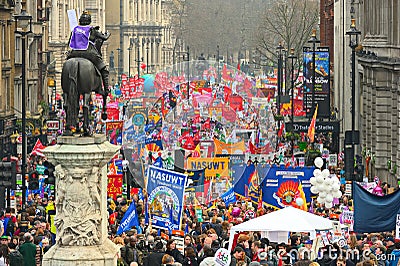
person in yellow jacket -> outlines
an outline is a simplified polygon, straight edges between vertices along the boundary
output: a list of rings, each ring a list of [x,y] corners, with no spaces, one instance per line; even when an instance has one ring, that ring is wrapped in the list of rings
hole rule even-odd
[[[52,238],[52,244],[54,245],[56,241],[56,228],[54,222],[55,215],[56,213],[55,204],[53,200],[49,200],[49,201],[46,207],[46,213],[48,217],[48,219],[47,219],[50,224],[50,231]]]

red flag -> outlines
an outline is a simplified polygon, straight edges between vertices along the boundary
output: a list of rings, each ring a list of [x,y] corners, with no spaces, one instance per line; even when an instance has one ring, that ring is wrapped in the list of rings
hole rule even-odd
[[[285,123],[282,121],[281,122],[281,126],[278,132],[278,137],[281,137],[283,133],[285,127]]]
[[[267,99],[268,103],[270,102],[271,98],[271,94],[269,92],[268,95]]]
[[[233,81],[232,77],[229,75],[226,64],[224,64],[222,71],[222,79],[226,81]]]
[[[31,155],[37,155],[35,156],[45,157],[45,154],[44,156],[43,151],[46,147],[41,143],[40,139],[37,139],[37,140],[32,150]]]
[[[315,142],[314,141],[315,132],[316,116],[317,118],[318,104],[315,109],[315,111],[309,127],[308,130],[308,136],[311,143]]]
[[[241,70],[240,67],[240,62],[238,62],[237,66],[237,70],[241,71],[239,70]]]

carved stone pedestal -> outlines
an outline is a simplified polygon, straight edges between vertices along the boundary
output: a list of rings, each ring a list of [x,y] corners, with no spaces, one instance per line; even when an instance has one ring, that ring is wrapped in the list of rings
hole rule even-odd
[[[56,243],[43,257],[43,266],[64,266],[91,265],[102,266],[117,265],[118,248],[107,237],[107,180],[106,165],[109,161],[118,151],[120,147],[110,144],[103,135],[96,135],[92,137],[59,137],[57,145],[45,148],[44,153],[50,162],[55,165],[56,187],[56,208],[55,225],[57,229]]]

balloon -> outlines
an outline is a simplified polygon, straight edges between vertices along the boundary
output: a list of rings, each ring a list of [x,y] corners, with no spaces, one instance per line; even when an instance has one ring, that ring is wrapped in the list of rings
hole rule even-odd
[[[319,197],[324,198],[328,197],[327,196],[327,193],[325,191],[321,191],[319,194]]]
[[[324,177],[321,175],[317,176],[316,175],[316,179],[318,184],[322,184],[324,181]]]
[[[313,172],[313,174],[315,177],[321,175],[321,173],[322,173],[320,169],[315,169]]]
[[[317,183],[316,176],[315,178],[314,176],[310,178],[310,183],[315,186]]]
[[[338,190],[333,192],[333,197],[338,198],[340,198],[342,196],[342,192]]]
[[[328,169],[324,169],[322,172],[322,174],[324,177],[328,177],[330,175],[330,171]]]
[[[143,62],[140,66],[140,67],[143,71],[146,67],[146,64],[144,63]]]
[[[322,158],[320,157],[316,157],[314,161],[314,164],[317,168],[321,168],[323,166],[323,162],[324,163]]]
[[[311,186],[310,191],[312,192],[310,193],[317,194],[319,192],[316,186]]]
[[[303,206],[304,202],[302,198],[297,198],[296,201],[297,206]]]
[[[319,195],[317,198],[317,202],[322,203],[326,202],[325,201],[325,198],[321,198]]]
[[[335,182],[332,186],[332,190],[334,191],[338,191],[340,188],[341,187],[337,184]]]
[[[333,206],[332,202],[325,202],[325,207],[329,209],[333,207]]]
[[[331,184],[331,179],[329,178],[325,178],[324,181],[324,183],[326,186],[330,186]]]
[[[238,207],[234,207],[232,211],[232,216],[235,218],[239,217],[240,213],[241,213],[241,209]]]
[[[322,192],[326,190],[325,186],[323,184],[319,184],[317,187],[320,192]]]
[[[333,201],[333,197],[332,194],[327,194],[325,201],[328,202],[332,202]]]

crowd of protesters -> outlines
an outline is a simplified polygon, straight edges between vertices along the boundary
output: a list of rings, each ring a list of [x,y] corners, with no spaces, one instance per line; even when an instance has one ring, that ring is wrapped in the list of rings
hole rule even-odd
[[[202,221],[199,220],[193,206],[186,206],[183,217],[182,230],[186,233],[183,238],[184,248],[179,251],[177,247],[178,241],[166,230],[157,230],[145,224],[143,201],[138,199],[138,195],[133,195],[133,200],[136,204],[139,217],[139,226],[135,226],[120,235],[116,234],[119,223],[123,217],[129,203],[121,196],[117,197],[116,202],[109,200],[109,211],[110,217],[109,236],[116,244],[120,246],[119,265],[176,265],[193,266],[216,265],[214,260],[215,252],[221,247],[228,248],[231,227],[252,218],[244,216],[247,210],[251,209],[261,215],[275,210],[266,207],[261,210],[248,202],[240,200],[228,206],[219,198],[212,207],[202,205]],[[262,237],[261,232],[242,232],[234,236],[234,245],[231,251],[231,265],[266,265],[273,266],[296,265],[333,265],[343,266],[347,265],[372,266],[397,265],[400,257],[400,242],[395,241],[393,232],[369,234],[358,234],[350,231],[342,233],[347,243],[340,245],[336,242],[331,241],[316,249],[313,245],[315,239],[311,239],[309,235],[301,232],[291,232],[287,242],[277,243],[272,242],[267,238]],[[323,205],[313,203],[311,211],[316,214],[336,220],[343,209],[351,208],[351,201],[347,196],[343,196],[338,204],[327,210]],[[232,208],[240,208],[240,215],[232,215]]]
[[[55,214],[54,205],[54,198],[45,194],[41,196],[38,194],[29,194],[27,199],[26,208],[22,208],[21,204],[20,197],[17,197],[17,203],[16,208],[7,207],[4,211],[0,211],[0,231],[1,235],[0,242],[0,266],[5,265],[14,266],[35,266],[42,265],[42,260],[43,256],[55,242],[55,229],[52,223]]]

